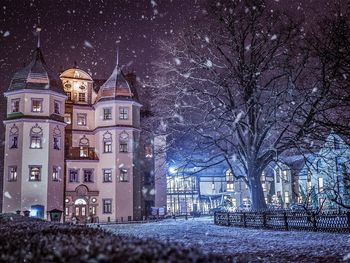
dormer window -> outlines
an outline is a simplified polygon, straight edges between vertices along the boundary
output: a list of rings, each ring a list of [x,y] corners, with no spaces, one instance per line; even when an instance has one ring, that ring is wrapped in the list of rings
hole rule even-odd
[[[19,112],[20,99],[15,99],[11,100],[11,112],[14,113]]]
[[[54,101],[54,113],[56,114],[60,114],[60,110],[61,106],[60,108],[60,102],[58,101]]]
[[[43,99],[32,99],[32,112],[42,112],[43,110]]]

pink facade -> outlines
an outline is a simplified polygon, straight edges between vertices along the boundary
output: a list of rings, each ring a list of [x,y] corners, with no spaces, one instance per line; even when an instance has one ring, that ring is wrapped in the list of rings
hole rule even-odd
[[[7,117],[4,121],[6,130],[3,189],[3,212],[30,211],[32,216],[48,218],[48,211],[55,209],[63,211],[65,221],[91,222],[140,220],[149,214],[150,208],[155,205],[165,206],[166,192],[165,178],[156,180],[154,149],[152,133],[142,131],[140,124],[140,110],[142,106],[138,101],[137,91],[134,85],[136,77],[132,74],[125,76],[117,64],[110,77],[104,82],[94,81],[89,74],[78,68],[66,69],[59,77],[61,82],[54,81],[48,70],[39,47],[38,47],[30,64],[17,72],[12,79],[9,89],[5,94],[7,101]],[[159,174],[163,170],[158,166]]]

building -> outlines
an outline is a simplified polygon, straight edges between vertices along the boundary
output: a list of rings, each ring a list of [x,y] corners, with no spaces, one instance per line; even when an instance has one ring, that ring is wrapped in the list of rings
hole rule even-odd
[[[299,203],[303,203],[311,207],[336,208],[339,206],[332,200],[337,196],[339,201],[346,205],[350,205],[350,169],[350,148],[346,142],[339,136],[337,134],[331,133],[326,139],[324,144],[315,155],[309,156],[299,174]]]
[[[8,89],[4,94],[7,100],[7,115],[4,121],[5,127],[5,146],[3,194],[3,212],[9,212],[29,210],[33,216],[46,217],[46,212],[55,209],[63,210],[64,186],[64,152],[63,141],[65,137],[64,106],[66,95],[58,82],[54,80],[46,65],[39,46],[35,51],[31,62],[14,75]]]
[[[62,72],[57,81],[54,74],[50,73],[39,45],[30,64],[15,74],[5,95],[7,100],[7,115],[4,121],[6,131],[5,136],[5,149],[3,191],[3,212],[9,212],[29,210],[32,216],[47,218],[47,212],[53,209],[63,210],[66,222],[76,218],[79,222],[94,221],[122,221],[139,220],[148,215],[151,207],[155,205],[155,199],[158,206],[165,206],[166,198],[161,196],[165,179],[155,169],[154,141],[158,141],[156,147],[162,144],[161,138],[154,137],[152,132],[143,130],[141,126],[142,105],[139,101],[134,74],[123,74],[118,62],[109,78],[104,81],[93,80],[87,72],[76,67],[70,68]],[[159,159],[165,158],[163,154]]]

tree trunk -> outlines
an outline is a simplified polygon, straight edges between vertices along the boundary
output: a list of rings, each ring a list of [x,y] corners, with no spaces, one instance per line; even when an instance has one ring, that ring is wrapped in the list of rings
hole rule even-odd
[[[249,176],[250,189],[252,205],[252,209],[255,210],[263,210],[267,208],[266,204],[263,190],[262,185],[260,180],[260,176],[256,173],[253,175]]]

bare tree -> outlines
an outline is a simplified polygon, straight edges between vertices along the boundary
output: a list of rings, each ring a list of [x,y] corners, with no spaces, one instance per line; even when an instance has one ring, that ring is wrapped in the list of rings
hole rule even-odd
[[[161,105],[163,126],[181,131],[189,138],[187,147],[192,151],[191,157],[200,156],[191,162],[203,168],[225,162],[232,171],[242,170],[235,177],[243,177],[250,189],[253,209],[265,209],[266,205],[260,178],[263,170],[273,161],[278,161],[279,156],[289,150],[296,149],[302,151],[311,144],[311,136],[328,124],[329,110],[335,111],[335,99],[330,100],[331,89],[339,76],[339,67],[336,62],[329,64],[335,57],[327,57],[328,41],[321,46],[314,42],[320,40],[313,35],[307,36],[302,26],[294,22],[282,12],[271,12],[263,0],[243,0],[241,1],[223,1],[213,4],[209,4],[207,16],[196,25],[190,27],[170,41],[162,43],[163,57],[158,65],[159,73],[162,77],[155,85],[158,94],[157,105]],[[338,120],[332,118],[333,124]]]

